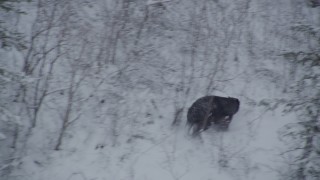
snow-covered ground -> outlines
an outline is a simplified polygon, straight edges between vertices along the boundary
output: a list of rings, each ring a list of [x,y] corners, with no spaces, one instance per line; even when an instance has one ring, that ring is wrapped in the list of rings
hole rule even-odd
[[[283,113],[284,106],[277,103],[276,99],[291,98],[285,92],[291,77],[289,65],[281,55],[285,52],[309,49],[309,41],[291,31],[292,27],[298,25],[312,25],[320,28],[320,8],[309,8],[303,0],[272,1],[268,0],[232,1],[181,1],[166,1],[137,1],[132,15],[137,22],[127,22],[126,26],[115,23],[120,33],[126,32],[116,52],[120,63],[104,67],[96,74],[98,67],[95,63],[88,71],[74,68],[71,60],[76,60],[81,51],[87,53],[81,63],[92,62],[90,58],[106,45],[102,42],[88,43],[81,50],[81,39],[69,43],[75,46],[79,43],[79,47],[71,47],[74,58],[58,60],[50,88],[51,95],[47,97],[38,115],[39,120],[26,142],[20,142],[19,149],[13,153],[18,159],[11,173],[3,180],[177,180],[273,180],[280,179],[287,166],[282,152],[286,151],[286,145],[279,140],[280,131],[283,126],[296,120],[295,113]],[[187,110],[194,101],[207,94],[236,97],[241,101],[239,112],[235,115],[228,131],[220,132],[210,129],[201,133],[200,137],[191,137],[188,133],[185,124]],[[79,29],[83,36],[97,40],[106,32],[117,30],[104,26],[103,17],[113,16],[103,11],[120,7],[111,1],[98,0],[90,3],[84,2],[71,4],[75,11],[80,11],[79,23],[83,29]],[[80,82],[74,97],[75,104],[70,119],[77,119],[68,127],[59,151],[54,150],[62,124],[61,117],[68,104],[67,89],[74,69],[76,82]],[[0,152],[6,155],[10,154],[8,148],[12,139],[0,127]],[[14,56],[12,64],[4,62],[3,66],[13,68],[22,64],[24,53],[12,52],[2,52],[7,57]],[[30,27],[36,15],[31,13],[22,17],[21,25]],[[173,127],[172,124],[177,108],[183,108],[182,121]],[[145,6],[149,7],[147,16],[143,15]],[[137,25],[138,29],[129,29]],[[49,44],[57,43],[54,39]]]

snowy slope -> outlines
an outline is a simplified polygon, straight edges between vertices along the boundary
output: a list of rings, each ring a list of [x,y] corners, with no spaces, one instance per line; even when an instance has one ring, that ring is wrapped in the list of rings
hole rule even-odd
[[[282,154],[287,148],[279,139],[279,132],[284,125],[296,120],[295,114],[283,114],[284,106],[276,104],[275,99],[290,98],[284,91],[290,78],[288,65],[280,54],[289,51],[308,49],[308,39],[297,38],[291,30],[292,25],[309,24],[320,27],[319,8],[309,8],[303,0],[270,1],[266,0],[236,1],[162,1],[141,1],[131,4],[135,8],[129,9],[132,15],[123,27],[121,21],[117,21],[115,27],[122,30],[112,35],[124,34],[115,49],[117,63],[100,67],[95,62],[87,69],[76,73],[76,79],[82,79],[82,73],[87,75],[80,84],[75,96],[76,103],[72,117],[78,119],[67,129],[60,151],[54,149],[62,123],[61,114],[67,107],[67,92],[62,90],[67,88],[72,70],[76,65],[67,58],[60,60],[54,71],[51,90],[58,92],[47,97],[39,115],[39,122],[26,142],[21,142],[21,149],[16,151],[15,156],[20,156],[19,162],[9,176],[5,176],[6,180],[176,180],[216,180],[261,180],[280,179],[286,167]],[[83,67],[91,62],[102,47],[109,48],[102,40],[104,33],[117,31],[108,26],[104,18],[113,16],[121,5],[111,1],[96,1],[70,4],[79,14],[76,25],[84,29],[72,29],[69,44],[75,56],[84,52],[88,54],[79,57],[79,64],[83,63]],[[187,133],[186,120],[186,112],[193,102],[206,94],[235,97],[241,100],[240,110],[234,117],[228,132],[217,132],[213,130],[202,132],[200,138],[193,138]],[[177,126],[172,125],[177,108],[184,108],[181,121]],[[81,40],[71,38],[82,32],[89,42],[83,52]],[[2,138],[8,136],[0,130],[0,146],[8,144]],[[35,21],[32,15],[25,15],[25,21]],[[146,4],[149,6],[148,17],[144,16]],[[17,56],[17,62],[23,61],[23,57]]]

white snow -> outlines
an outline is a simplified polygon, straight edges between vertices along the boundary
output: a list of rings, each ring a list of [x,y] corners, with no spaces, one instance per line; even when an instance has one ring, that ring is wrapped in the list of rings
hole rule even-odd
[[[6,139],[6,136],[4,134],[0,133],[0,140],[2,140]]]
[[[280,131],[283,126],[296,120],[296,114],[283,113],[285,106],[276,104],[275,99],[290,98],[284,91],[290,78],[289,70],[286,63],[281,56],[282,52],[304,49],[308,46],[294,40],[289,31],[293,25],[307,22],[319,27],[319,10],[310,9],[298,0],[272,1],[268,0],[236,1],[164,1],[152,0],[131,3],[141,8],[128,7],[132,17],[124,29],[120,24],[126,20],[114,22],[116,29],[111,29],[105,20],[120,16],[118,12],[119,5],[111,1],[98,0],[93,2],[81,1],[70,1],[70,6],[76,6],[81,13],[80,18],[70,22],[79,22],[81,28],[66,23],[66,28],[73,28],[68,47],[72,53],[58,62],[54,69],[46,99],[38,115],[38,124],[31,132],[26,142],[19,142],[20,152],[15,154],[21,157],[9,177],[16,180],[179,180],[273,180],[280,179],[281,172],[285,167],[285,160],[281,153],[287,149],[286,144],[280,141]],[[220,132],[210,129],[201,133],[200,137],[193,138],[187,133],[186,120],[186,113],[191,104],[207,94],[240,98],[240,111],[235,115],[228,131]],[[76,71],[75,80],[80,83],[75,85],[74,108],[70,117],[77,120],[68,127],[59,151],[54,150],[62,124],[67,105],[72,70]],[[115,43],[112,35],[116,35],[117,29],[125,37],[117,42],[118,63],[99,67],[96,63],[87,70],[84,65],[93,61],[100,50],[109,50],[103,53],[111,53],[109,43]],[[28,117],[15,110],[19,105],[11,110],[17,113],[9,120],[4,113],[0,118],[8,123],[13,122],[27,129]],[[140,25],[143,20],[141,6],[159,3],[164,3],[166,10],[159,12],[156,6],[150,6],[148,19],[144,27]],[[184,108],[180,125],[171,126],[177,108]],[[31,15],[24,15],[20,23],[26,25],[28,30],[34,20],[33,7]],[[0,128],[0,154],[2,140],[12,139],[12,135]],[[8,52],[8,57],[15,55],[16,61],[22,63],[24,53]],[[31,84],[44,77],[34,77],[23,78],[23,84]],[[198,47],[192,62],[192,46]],[[98,42],[102,37],[112,41],[107,43]],[[135,34],[142,27],[140,40]],[[109,37],[102,34],[114,32]],[[50,43],[56,43],[56,38],[53,39]],[[77,45],[85,44],[83,49]],[[14,66],[7,62],[5,66]],[[48,60],[55,56],[50,54]],[[190,86],[189,94],[185,93]],[[82,25],[90,22],[90,26]]]

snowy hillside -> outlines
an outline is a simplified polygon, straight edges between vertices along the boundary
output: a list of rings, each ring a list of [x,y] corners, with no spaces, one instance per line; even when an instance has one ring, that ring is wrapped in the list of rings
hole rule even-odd
[[[293,142],[284,140],[288,131],[287,126],[298,122],[305,105],[295,106],[296,100],[320,99],[320,63],[306,70],[307,65],[295,65],[290,58],[319,52],[320,36],[320,2],[308,0],[285,0],[281,1],[259,0],[222,1],[216,0],[152,0],[122,1],[104,0],[87,1],[83,0],[40,0],[31,2],[7,3],[26,13],[2,12],[3,27],[23,33],[25,48],[19,48],[15,45],[0,49],[0,95],[0,180],[202,180],[269,180],[292,179],[297,168],[292,163],[301,151],[291,151]],[[199,137],[192,137],[186,130],[187,111],[193,102],[205,95],[229,96],[238,98],[241,102],[239,111],[234,117],[227,132],[222,132],[210,129],[201,133]],[[320,104],[315,100],[308,112],[320,127]],[[313,172],[300,169],[305,179],[314,180],[320,176]],[[320,154],[303,153],[304,157],[318,159]],[[308,161],[296,166],[318,167]],[[299,79],[308,76],[311,81],[300,83]]]

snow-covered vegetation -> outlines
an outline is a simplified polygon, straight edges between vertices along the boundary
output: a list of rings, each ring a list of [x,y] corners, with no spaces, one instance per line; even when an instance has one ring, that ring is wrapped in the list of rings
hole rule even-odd
[[[320,180],[320,2],[316,0],[284,0],[280,1],[262,0],[96,0],[89,1],[82,0],[0,0],[0,180],[204,180]],[[199,98],[207,95],[228,96],[240,99],[240,110],[234,116],[228,131],[217,131],[212,128],[202,132],[196,137],[189,136],[186,124],[188,108]]]

